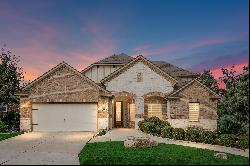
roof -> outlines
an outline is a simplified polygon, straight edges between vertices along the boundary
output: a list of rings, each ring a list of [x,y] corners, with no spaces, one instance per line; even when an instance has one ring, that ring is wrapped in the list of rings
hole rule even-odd
[[[122,67],[112,73],[106,77],[101,80],[101,83],[105,84],[107,82],[111,80],[119,75],[139,62],[143,62],[145,65],[149,66],[149,68],[162,76],[167,79],[171,81],[174,85],[178,83],[178,81],[173,77],[166,72],[162,70],[156,65],[142,56],[143,55],[139,55],[131,61]]]
[[[127,55],[127,54],[122,53],[118,55],[115,54],[111,56],[101,60],[93,64],[126,64],[133,60],[133,57]]]
[[[108,93],[110,92],[108,91],[102,87],[97,84],[93,81],[79,72],[74,68],[65,62],[64,61],[62,62],[48,71],[31,82],[23,88],[23,91],[25,91],[32,87],[35,84],[41,81],[47,77],[48,76],[52,74],[59,69],[64,66],[65,66],[75,73],[76,74],[80,76],[80,77],[84,79],[89,83],[98,89]]]
[[[201,83],[201,82],[196,79],[194,79],[188,82],[188,83],[181,87],[177,90],[173,92],[168,96],[173,97],[177,97],[178,95],[177,94],[184,89],[193,83],[196,82],[201,86],[214,95],[214,97],[219,98],[221,98],[220,95],[219,95],[205,85]]]
[[[90,69],[92,66],[101,65],[111,65],[109,64],[118,65],[124,65],[128,63],[133,60],[133,57],[127,55],[127,54],[122,53],[118,55],[115,54],[113,55],[98,61],[99,62],[96,62],[90,65],[81,71],[81,73],[83,73]]]
[[[162,70],[176,79],[179,79],[179,81],[183,81],[179,78],[176,78],[177,77],[195,77],[196,75],[196,74],[182,68],[176,66],[167,62],[163,61],[150,61],[157,66]],[[86,71],[90,68],[95,65],[108,64],[117,64],[123,65],[127,64],[133,60],[134,58],[130,56],[129,56],[126,54],[122,53],[117,55],[115,54],[113,55],[98,61],[92,64],[86,68],[80,73],[82,73]]]
[[[196,74],[189,71],[176,66],[172,64],[168,63],[164,61],[152,61],[152,63],[153,63],[163,70],[164,71],[170,74],[175,77],[187,76],[191,76],[196,75]]]

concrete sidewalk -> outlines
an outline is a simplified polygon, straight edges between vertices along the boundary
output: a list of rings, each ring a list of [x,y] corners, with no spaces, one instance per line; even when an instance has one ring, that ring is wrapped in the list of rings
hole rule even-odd
[[[95,142],[108,140],[115,141],[122,141],[126,140],[128,136],[148,137],[159,142],[160,143],[170,144],[174,144],[179,145],[192,147],[206,149],[213,150],[215,151],[229,153],[246,157],[250,158],[249,157],[249,149],[245,150],[238,149],[234,148],[221,146],[217,145],[213,145],[209,144],[199,143],[187,141],[176,140],[165,138],[155,136],[144,133],[139,130],[133,129],[127,129],[123,128],[121,129],[113,129],[109,131],[108,132],[106,135],[101,136],[102,138],[98,137],[100,138],[97,137],[91,140],[90,142]]]

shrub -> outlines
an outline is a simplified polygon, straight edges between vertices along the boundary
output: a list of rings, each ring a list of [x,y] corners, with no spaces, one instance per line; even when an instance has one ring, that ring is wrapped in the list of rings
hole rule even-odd
[[[156,126],[153,122],[145,122],[143,123],[144,127],[143,125],[144,131],[146,133],[156,133],[157,132],[156,129],[157,131]]]
[[[199,135],[200,137],[200,131],[201,133],[202,129],[193,127],[189,127],[185,132],[185,140],[191,141],[194,142],[200,142]]]
[[[19,131],[20,119],[20,114],[18,112],[14,111],[9,111],[11,112],[7,112],[6,115],[5,113],[1,119],[3,121],[7,128],[7,130],[12,131]]]
[[[218,122],[218,130],[219,130],[221,134],[239,134],[244,133],[248,130],[246,126],[245,128],[245,125],[238,120],[237,119],[235,116],[231,115],[224,115],[221,117],[220,118]]]
[[[139,121],[138,124],[139,129],[144,132],[144,119],[143,121]]]
[[[99,136],[105,135],[107,133],[107,129],[100,129],[97,134]]]
[[[241,135],[243,136],[239,136],[237,143],[237,146],[242,149],[245,149],[249,148],[249,137],[245,135]]]
[[[180,128],[174,128],[173,131],[173,139],[178,140],[183,140],[185,137],[185,133],[184,129]]]
[[[0,120],[0,132],[6,132],[7,128],[5,124]]]
[[[206,143],[209,144],[214,144],[216,143],[216,139],[217,135],[216,132],[212,131],[206,131],[204,130],[200,132],[199,138],[200,142]]]
[[[168,127],[166,126],[162,128],[161,131],[161,137],[166,138],[171,138],[172,140],[173,136],[173,133],[172,135],[173,129],[172,127]]]
[[[236,145],[237,137],[236,135],[230,134],[223,134],[221,135],[220,136],[220,142],[219,140],[220,145],[230,147],[232,147]]]
[[[170,127],[170,123],[169,122],[160,120],[158,117],[152,117],[148,118],[144,120],[139,122],[138,125],[141,131],[143,131],[143,132],[155,135],[160,135],[161,133],[162,128],[166,127]]]

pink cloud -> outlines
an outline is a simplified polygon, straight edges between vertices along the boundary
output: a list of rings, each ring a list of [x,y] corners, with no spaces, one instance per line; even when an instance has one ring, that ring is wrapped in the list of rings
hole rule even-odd
[[[133,48],[132,51],[134,52],[136,52],[131,55],[133,56],[141,54],[144,56],[150,56],[155,55],[166,54],[176,52],[185,51],[201,47],[206,46],[212,45],[223,44],[225,43],[239,40],[246,36],[243,35],[240,35],[236,36],[224,37],[216,38],[212,38],[202,39],[186,42],[180,42],[171,44],[165,47],[155,48],[149,47],[148,45],[144,46],[141,46]]]
[[[222,82],[221,82],[219,78],[223,75],[222,74],[221,68],[228,69],[229,71],[232,65],[227,65],[225,66],[224,66],[220,68],[214,68],[210,70],[215,79],[218,80],[221,88],[225,88],[225,84]],[[237,75],[242,74],[243,72],[243,68],[244,66],[248,66],[248,62],[244,62],[246,63],[236,64],[234,70],[235,68],[236,74]]]
[[[0,8],[0,19],[3,18],[11,20],[15,26],[8,27],[8,31],[13,35],[17,36],[20,40],[18,46],[10,46],[7,42],[7,45],[13,53],[20,57],[21,61],[21,66],[23,66],[25,74],[25,80],[33,80],[37,77],[56,65],[61,62],[64,61],[68,63],[80,71],[92,63],[104,57],[112,55],[114,50],[116,46],[117,41],[113,40],[109,29],[103,27],[101,23],[97,20],[85,20],[86,25],[82,28],[80,34],[84,39],[86,35],[90,35],[90,39],[86,43],[82,43],[82,47],[75,48],[71,48],[71,50],[62,51],[57,47],[58,41],[63,40],[69,36],[69,32],[65,31],[59,26],[58,26],[53,23],[44,22],[43,20],[36,19],[29,15],[25,14],[22,10],[6,10],[2,5]]]

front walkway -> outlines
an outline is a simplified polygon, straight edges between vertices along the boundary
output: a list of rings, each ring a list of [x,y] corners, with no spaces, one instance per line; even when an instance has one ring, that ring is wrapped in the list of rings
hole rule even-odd
[[[124,129],[113,129],[111,130],[105,135],[93,138],[90,142],[107,141],[105,140],[118,141],[122,141],[126,140],[128,136],[147,137],[148,137],[159,142],[160,143],[170,144],[174,144],[179,145],[192,147],[206,149],[213,150],[215,151],[228,153],[249,157],[249,149],[245,150],[246,151],[234,148],[221,146],[217,145],[213,145],[201,143],[192,142],[186,141],[176,140],[154,136],[147,134],[144,133],[138,130],[132,129],[128,129],[122,128]]]

